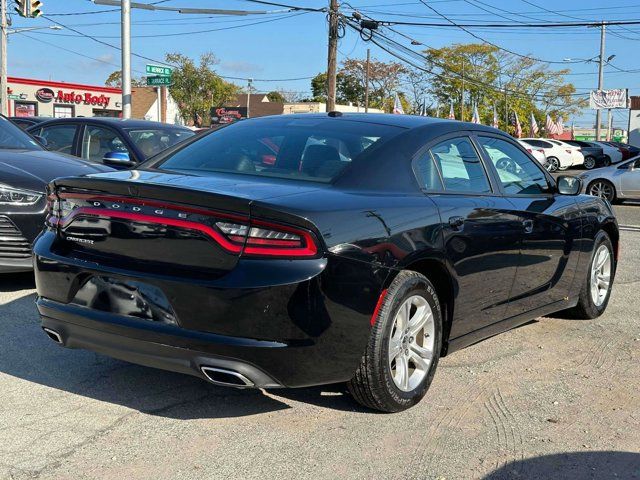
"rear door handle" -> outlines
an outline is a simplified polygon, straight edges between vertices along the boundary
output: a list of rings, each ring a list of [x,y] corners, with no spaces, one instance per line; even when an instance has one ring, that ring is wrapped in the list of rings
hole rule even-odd
[[[534,221],[532,220],[524,220],[522,223],[524,230],[525,233],[532,233],[534,226]]]
[[[464,218],[460,216],[453,216],[449,218],[449,223],[450,227],[454,230],[461,230],[464,225]]]

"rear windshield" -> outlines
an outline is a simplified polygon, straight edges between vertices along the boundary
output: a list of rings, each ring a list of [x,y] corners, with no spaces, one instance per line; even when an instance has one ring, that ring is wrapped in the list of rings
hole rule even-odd
[[[329,182],[364,152],[405,130],[400,127],[326,118],[292,119],[279,118],[256,121],[241,121],[204,136],[171,155],[156,167],[169,170],[205,174],[211,172],[234,173],[324,182]]]

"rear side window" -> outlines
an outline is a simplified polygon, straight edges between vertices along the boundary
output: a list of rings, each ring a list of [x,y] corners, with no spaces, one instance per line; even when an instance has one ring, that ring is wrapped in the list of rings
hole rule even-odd
[[[401,127],[327,118],[291,119],[280,118],[238,122],[206,135],[172,154],[155,168],[205,174],[209,172],[234,173],[324,182],[330,182],[353,162],[362,157],[364,153],[404,131]]]
[[[469,139],[464,138],[455,138],[439,143],[430,149],[430,153],[441,174],[445,189],[448,191],[478,193],[491,193],[491,188],[487,175],[480,159]]]
[[[528,144],[536,147],[543,148],[552,148],[552,145],[546,142],[539,140],[523,140]]]
[[[478,141],[490,158],[496,169],[505,193],[513,195],[523,195],[542,194],[548,191],[549,186],[545,176],[541,168],[523,152],[513,144],[501,139],[490,137],[485,137],[479,136]]]
[[[40,134],[47,142],[47,149],[53,151],[69,154],[72,154],[74,140],[77,128],[76,125],[55,125],[57,126],[42,127]]]
[[[440,191],[444,189],[443,183],[430,150],[427,150],[418,157],[415,162],[415,172],[421,188],[426,190],[435,191]]]

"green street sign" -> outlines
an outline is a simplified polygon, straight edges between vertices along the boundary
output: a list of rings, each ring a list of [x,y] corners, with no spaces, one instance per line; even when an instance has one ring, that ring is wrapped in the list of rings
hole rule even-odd
[[[159,76],[171,76],[172,72],[172,68],[163,66],[153,65],[147,64],[146,67],[146,73],[149,74]]]
[[[167,86],[172,85],[172,80],[171,76],[155,76],[153,77],[148,77],[146,78],[146,82],[148,86]]]
[[[8,94],[8,99],[11,100],[20,100],[22,96],[13,94]]]

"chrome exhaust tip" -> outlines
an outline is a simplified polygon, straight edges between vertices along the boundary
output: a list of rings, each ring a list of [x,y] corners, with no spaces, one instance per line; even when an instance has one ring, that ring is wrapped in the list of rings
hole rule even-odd
[[[255,387],[255,384],[249,379],[240,373],[235,371],[213,367],[205,366],[201,366],[200,369],[204,375],[211,383],[222,386],[240,388],[248,388]]]
[[[52,329],[46,327],[42,327],[44,332],[55,342],[60,345],[64,345],[61,337],[59,333]]]

